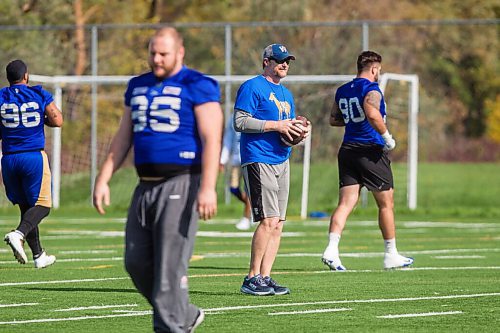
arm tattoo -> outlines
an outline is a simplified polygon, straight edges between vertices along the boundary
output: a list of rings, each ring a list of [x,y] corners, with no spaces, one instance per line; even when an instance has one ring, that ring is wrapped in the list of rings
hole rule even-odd
[[[373,91],[373,90],[369,92],[368,93],[365,97],[365,101],[376,109],[380,111],[381,95],[378,91]]]

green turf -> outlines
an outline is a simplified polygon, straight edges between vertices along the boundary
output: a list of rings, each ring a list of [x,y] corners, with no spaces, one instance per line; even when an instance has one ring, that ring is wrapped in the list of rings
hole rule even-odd
[[[332,332],[336,331],[357,332],[498,332],[500,320],[500,223],[478,218],[465,222],[411,221],[398,223],[398,247],[401,252],[415,257],[414,270],[382,271],[382,244],[376,222],[372,219],[350,219],[342,239],[340,249],[344,253],[343,262],[351,271],[343,273],[328,272],[319,260],[326,243],[327,221],[288,221],[284,231],[294,235],[283,238],[279,254],[274,266],[274,278],[292,290],[288,296],[254,297],[241,294],[239,288],[248,268],[250,241],[250,233],[239,232],[240,237],[199,236],[190,269],[190,293],[192,302],[207,310],[206,320],[197,332]],[[24,266],[15,262],[8,246],[0,247],[0,332],[151,332],[150,306],[136,291],[123,268],[122,257],[123,239],[120,233],[124,227],[123,220],[80,216],[60,218],[55,214],[41,225],[43,245],[59,259],[54,266],[41,270],[32,269],[32,262]],[[234,219],[209,221],[201,224],[200,232],[235,233]],[[0,231],[2,235],[17,223],[15,218],[0,218]],[[386,319],[378,316],[409,314],[422,314],[432,312],[442,315]],[[18,324],[4,322],[62,318],[64,321]],[[57,311],[63,309],[111,305],[122,307]],[[69,320],[88,316],[101,316],[97,319]],[[38,303],[16,307],[7,304]],[[129,317],[101,317],[118,315],[133,315]],[[36,282],[31,284],[8,285],[22,282]],[[82,281],[86,279],[104,279],[100,281]],[[461,313],[444,315],[457,310]]]

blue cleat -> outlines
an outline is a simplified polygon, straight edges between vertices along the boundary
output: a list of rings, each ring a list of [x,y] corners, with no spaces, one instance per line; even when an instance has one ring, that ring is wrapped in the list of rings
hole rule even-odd
[[[251,278],[245,277],[242,285],[240,289],[242,293],[248,294],[256,296],[261,296],[274,295],[275,293],[274,289],[266,284],[266,283],[260,274],[258,274]]]
[[[277,282],[270,277],[268,276],[267,276],[263,278],[263,279],[266,284],[274,289],[274,294],[277,295],[285,295],[290,293],[290,289],[284,286],[279,285]]]

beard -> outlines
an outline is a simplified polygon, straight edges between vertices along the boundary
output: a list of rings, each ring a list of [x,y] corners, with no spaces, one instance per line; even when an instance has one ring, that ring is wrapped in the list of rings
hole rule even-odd
[[[151,70],[156,77],[160,79],[164,79],[170,76],[176,67],[177,65],[177,59],[176,61],[165,64],[161,64],[157,65],[152,63],[149,64],[151,69]]]

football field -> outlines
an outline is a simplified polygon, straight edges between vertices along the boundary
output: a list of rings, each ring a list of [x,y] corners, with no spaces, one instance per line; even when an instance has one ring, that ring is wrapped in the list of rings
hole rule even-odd
[[[415,258],[415,265],[410,269],[387,271],[382,270],[383,245],[376,221],[349,221],[340,244],[341,257],[348,272],[330,272],[320,261],[327,239],[328,220],[287,221],[279,254],[274,266],[274,279],[291,289],[291,295],[259,297],[240,294],[239,288],[248,268],[252,232],[237,231],[234,226],[236,220],[219,219],[201,223],[189,273],[190,295],[192,302],[205,309],[206,319],[196,332],[368,332],[498,332],[500,325],[500,223],[491,220],[447,221],[398,221],[398,248],[401,253]],[[27,250],[30,263],[21,266],[14,260],[10,248],[4,244],[0,248],[0,332],[152,332],[151,308],[142,296],[137,293],[123,267],[123,238],[124,220],[119,218],[97,218],[49,217],[41,226],[42,245],[52,254],[57,255],[57,262],[49,268],[37,270],[32,267],[31,253]],[[17,225],[17,218],[0,218],[0,235],[4,234]]]

